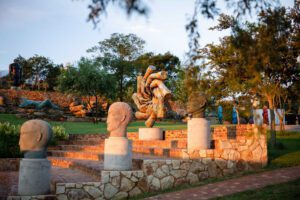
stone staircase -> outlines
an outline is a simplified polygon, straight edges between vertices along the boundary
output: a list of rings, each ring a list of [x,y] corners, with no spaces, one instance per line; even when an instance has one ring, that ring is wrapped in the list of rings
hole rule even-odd
[[[87,182],[100,181],[101,175],[101,170],[103,170],[104,148],[104,142],[107,137],[105,134],[88,134],[84,135],[71,135],[68,141],[59,141],[58,146],[48,147],[48,159],[51,161],[55,174],[52,179],[52,184],[63,182]],[[173,158],[180,157],[183,149],[186,149],[187,144],[185,132],[180,133],[180,137],[172,132],[172,134],[165,133],[165,137],[164,140],[150,141],[146,141],[138,140],[138,133],[128,133],[128,138],[132,140],[133,154],[132,166],[134,170],[142,169],[142,164],[144,159],[164,160],[173,157]],[[61,172],[65,171],[65,173]]]

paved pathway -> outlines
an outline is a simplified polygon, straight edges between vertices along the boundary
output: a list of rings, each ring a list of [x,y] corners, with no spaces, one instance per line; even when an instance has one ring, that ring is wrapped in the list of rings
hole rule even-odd
[[[256,189],[264,187],[268,185],[278,184],[295,180],[300,178],[300,166],[295,166],[297,167],[285,168],[279,169],[250,175],[232,179],[220,182],[213,183],[206,185],[174,192],[158,195],[146,199],[151,200],[168,200],[168,199],[172,200],[176,199],[195,200],[207,199],[225,196],[235,193],[241,192],[243,191]]]

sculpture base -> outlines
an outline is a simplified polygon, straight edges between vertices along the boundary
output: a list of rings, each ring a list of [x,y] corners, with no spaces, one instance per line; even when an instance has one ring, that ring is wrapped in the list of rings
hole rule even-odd
[[[46,159],[29,159],[23,158],[25,159],[21,159],[20,164],[19,174],[18,191],[18,195],[25,196],[42,195],[49,194],[50,192],[50,188],[51,166],[50,162]]]
[[[139,128],[139,140],[163,140],[163,133],[162,129],[158,128]]]
[[[188,151],[198,150],[205,149],[209,149],[210,147],[211,136],[210,129],[210,122],[208,121],[204,118],[193,118],[189,120],[188,121],[187,135],[188,141],[187,142]]]
[[[124,137],[110,137],[107,139],[105,139],[104,158],[104,170],[131,170],[132,168],[132,141]]]

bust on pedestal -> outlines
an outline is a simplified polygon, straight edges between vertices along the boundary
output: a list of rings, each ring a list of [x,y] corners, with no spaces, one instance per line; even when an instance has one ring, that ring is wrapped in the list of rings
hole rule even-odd
[[[18,189],[18,194],[23,196],[42,195],[50,193],[50,188],[51,166],[50,162],[46,158],[47,147],[51,139],[52,135],[52,130],[50,125],[46,122],[42,120],[29,120],[21,126],[19,143],[20,149],[24,154],[24,158],[20,162],[19,178]]]
[[[107,123],[107,129],[111,136],[107,139],[105,139],[104,158],[104,170],[131,170],[132,166],[132,142],[126,138],[126,131],[128,123],[132,120],[132,111],[130,106],[126,103],[120,102],[116,102],[111,105],[108,112]]]
[[[209,149],[210,147],[211,136],[210,131],[210,122],[205,119],[205,110],[207,101],[204,95],[198,92],[194,92],[189,96],[188,107],[187,105],[187,110],[190,116],[190,118],[188,121],[188,141],[187,145],[188,147],[188,151],[191,151],[205,149]]]

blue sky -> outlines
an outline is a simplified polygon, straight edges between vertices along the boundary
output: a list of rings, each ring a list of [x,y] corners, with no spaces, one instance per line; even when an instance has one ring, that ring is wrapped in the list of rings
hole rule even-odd
[[[88,10],[87,8],[88,0],[0,0],[0,70],[7,70],[9,65],[19,54],[26,58],[28,58],[36,54],[48,57],[57,64],[75,63],[82,56],[88,56],[86,50],[95,45],[100,41],[109,38],[112,33],[134,33],[146,41],[146,52],[151,51],[155,53],[164,53],[169,51],[183,60],[185,52],[188,50],[188,38],[185,29],[185,25],[188,19],[192,14],[194,7],[194,0],[150,0],[146,1],[150,9],[150,14],[148,18],[140,16],[134,15],[129,18],[125,15],[123,11],[116,7],[112,7],[108,9],[108,14],[102,18],[102,24],[101,22],[95,30],[91,22],[87,23]],[[200,41],[202,46],[211,42],[218,42],[218,38],[227,34],[226,32],[210,31],[207,29],[216,24],[216,21],[201,18],[201,39]],[[293,0],[281,0],[283,6],[293,6]]]

